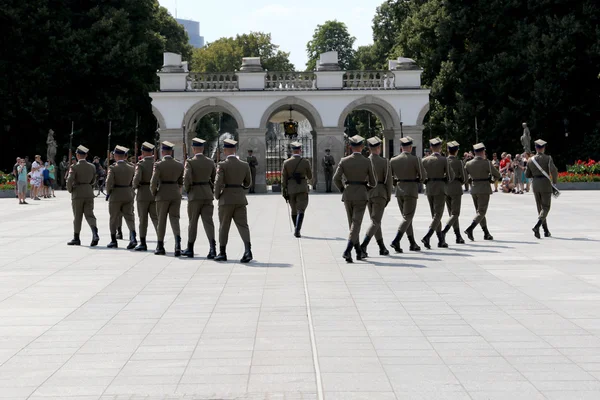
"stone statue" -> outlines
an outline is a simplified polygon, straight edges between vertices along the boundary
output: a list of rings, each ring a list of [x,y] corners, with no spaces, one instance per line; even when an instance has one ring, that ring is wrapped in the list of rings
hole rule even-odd
[[[54,138],[54,132],[51,128],[48,132],[47,141],[46,140],[47,146],[47,161],[52,161],[54,164],[54,160],[57,152],[57,143]]]
[[[528,124],[524,122],[522,125],[523,129],[523,134],[520,139],[523,147],[523,151],[526,152],[531,152],[531,136],[530,131],[527,125]]]

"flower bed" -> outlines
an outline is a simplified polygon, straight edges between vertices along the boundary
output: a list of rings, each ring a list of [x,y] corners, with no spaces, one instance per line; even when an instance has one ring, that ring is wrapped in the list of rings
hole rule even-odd
[[[600,182],[600,174],[588,174],[582,173],[560,172],[558,178],[558,182],[561,183],[589,182]]]
[[[562,190],[600,190],[600,163],[590,159],[586,161],[579,160],[573,165],[567,166],[567,171],[559,173],[557,187]]]

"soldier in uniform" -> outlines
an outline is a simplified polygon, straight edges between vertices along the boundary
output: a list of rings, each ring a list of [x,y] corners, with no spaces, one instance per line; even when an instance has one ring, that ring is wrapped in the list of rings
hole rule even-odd
[[[499,172],[485,156],[485,147],[483,143],[479,143],[473,146],[475,157],[466,164],[466,171],[472,183],[471,193],[477,214],[472,223],[465,232],[470,241],[474,241],[473,230],[479,223],[484,233],[484,240],[494,240],[488,230],[485,216],[487,211],[490,196],[492,192],[490,184],[497,180],[501,180],[502,178]]]
[[[350,232],[347,247],[343,254],[343,258],[349,263],[353,263],[351,251],[353,247],[356,251],[357,261],[366,258],[360,246],[360,229],[368,201],[368,191],[376,186],[377,182],[374,174],[372,162],[361,154],[364,147],[364,138],[357,134],[349,139],[350,145],[353,151],[352,155],[345,157],[340,161],[333,178],[333,182],[342,194],[342,200],[344,203],[347,215]]]
[[[461,208],[461,201],[463,193],[462,185],[466,183],[467,179],[463,164],[458,158],[459,142],[453,141],[446,144],[449,156],[447,157],[448,163],[454,175],[454,180],[450,182],[446,185],[446,204],[450,218],[442,232],[445,238],[448,231],[453,227],[457,244],[465,244],[464,240],[460,234],[459,219]]]
[[[158,230],[157,234],[158,240],[157,246],[154,255],[165,255],[164,240],[166,229],[167,216],[168,215],[175,239],[175,244],[174,255],[177,257],[181,255],[181,245],[180,226],[179,222],[180,216],[181,194],[180,190],[183,184],[183,174],[184,168],[183,164],[173,158],[173,152],[174,144],[165,140],[161,145],[162,155],[162,161],[155,162],[150,187],[151,193],[155,196],[158,215]]]
[[[377,182],[376,187],[368,193],[369,200],[367,206],[371,220],[371,224],[365,236],[361,247],[363,254],[368,256],[367,247],[372,237],[375,236],[379,249],[379,255],[389,255],[389,252],[385,246],[382,235],[381,224],[385,209],[391,198],[393,183],[390,165],[388,161],[380,155],[382,150],[381,145],[382,141],[376,137],[372,137],[367,140],[370,150],[370,159]]]
[[[82,223],[82,219],[84,215],[92,231],[92,241],[90,247],[98,246],[99,238],[96,219],[93,212],[94,206],[94,197],[93,188],[96,178],[96,171],[94,166],[85,160],[89,150],[81,144],[76,150],[77,163],[71,165],[67,180],[67,190],[71,195],[74,218],[74,237],[67,245],[80,245],[80,232]]]
[[[322,160],[322,165],[324,170],[326,189],[326,193],[332,193],[332,181],[334,170],[335,161],[334,157],[330,153],[330,149],[325,149],[325,154]]]
[[[213,188],[216,175],[216,167],[214,161],[203,154],[205,146],[205,140],[196,137],[192,141],[192,148],[195,156],[187,160],[184,173],[184,188],[188,196],[188,216],[189,220],[188,233],[188,247],[181,255],[194,258],[194,244],[197,238],[198,222],[201,215],[204,229],[208,239],[210,248],[206,259],[214,259],[216,255],[215,228],[213,221],[213,217],[214,207],[213,203],[214,197]]]
[[[247,218],[247,200],[244,192],[252,183],[251,173],[249,165],[245,162],[238,159],[236,155],[236,149],[237,141],[230,139],[224,140],[223,151],[226,159],[218,164],[215,185],[215,197],[219,202],[218,210],[220,223],[219,232],[219,239],[220,251],[214,261],[227,261],[226,248],[232,219],[236,225],[245,246],[245,251],[240,263],[249,263],[253,258],[251,250],[250,233]]]
[[[110,220],[109,225],[111,238],[111,242],[106,246],[109,248],[117,248],[117,229],[122,217],[124,219],[130,231],[130,241],[126,249],[134,249],[137,245],[134,214],[134,194],[132,188],[132,181],[135,173],[135,169],[127,160],[127,154],[130,149],[120,146],[116,146],[114,151],[115,163],[109,166],[106,184],[107,196]]]
[[[137,251],[147,251],[146,239],[149,215],[156,232],[158,229],[158,217],[155,199],[150,190],[150,181],[152,176],[154,163],[154,150],[155,146],[148,142],[144,142],[141,147],[143,159],[138,162],[135,169],[135,174],[133,180],[133,188],[137,190],[136,201],[139,223],[140,244],[134,249]]]
[[[546,144],[544,140],[539,139],[534,142],[537,154],[529,159],[527,164],[526,173],[526,178],[533,178],[533,191],[538,212],[538,221],[533,229],[534,236],[539,239],[540,237],[540,226],[543,227],[545,237],[551,236],[547,223],[547,218],[551,205],[551,198],[553,191],[553,185],[557,184],[558,175],[558,171],[551,157],[545,154]]]
[[[427,249],[431,248],[430,243],[430,239],[435,231],[438,238],[438,247],[443,248],[447,248],[448,246],[442,233],[441,220],[443,216],[446,193],[446,184],[454,179],[453,173],[446,158],[440,154],[442,146],[442,140],[438,138],[430,139],[431,155],[424,158],[422,162],[427,175],[426,184],[426,191],[432,217],[432,221],[426,234],[421,241]]]
[[[282,178],[282,193],[284,198],[290,203],[291,211],[291,217],[295,228],[294,237],[301,238],[301,230],[304,218],[304,214],[309,202],[309,183],[312,179],[312,168],[309,160],[302,158],[301,154],[302,146],[301,142],[294,142],[290,144],[292,151],[292,156],[288,159],[284,161],[281,174]]]
[[[250,168],[252,182],[249,191],[249,193],[255,193],[256,170],[258,163],[257,157],[253,155],[253,150],[248,150],[248,154],[246,162],[247,162]]]
[[[416,210],[419,191],[419,186],[426,178],[426,173],[422,166],[421,160],[416,156],[412,154],[412,148],[413,140],[409,135],[400,139],[402,150],[401,154],[393,158],[390,162],[391,171],[396,183],[396,196],[403,220],[398,229],[398,232],[391,245],[398,254],[403,252],[400,246],[400,241],[405,232],[408,237],[411,251],[421,251],[414,238],[414,233],[412,223]]]

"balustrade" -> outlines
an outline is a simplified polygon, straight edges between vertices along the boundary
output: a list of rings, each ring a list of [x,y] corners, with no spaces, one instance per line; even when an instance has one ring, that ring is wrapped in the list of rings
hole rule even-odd
[[[345,71],[343,78],[343,88],[350,90],[376,90],[395,89],[395,76],[393,72],[389,71]]]
[[[227,72],[223,73],[190,73],[187,80],[187,86],[186,90],[191,91],[233,91],[238,90],[238,78],[234,72]]]
[[[265,79],[265,90],[271,90],[275,91],[280,90],[284,91],[303,90],[316,90],[316,75],[312,72],[267,72]]]

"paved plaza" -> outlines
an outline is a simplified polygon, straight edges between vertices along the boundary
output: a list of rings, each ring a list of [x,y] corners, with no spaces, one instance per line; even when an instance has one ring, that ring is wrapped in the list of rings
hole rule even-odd
[[[409,399],[600,399],[600,243],[599,192],[566,192],[553,204],[549,224],[554,238],[536,240],[530,230],[536,219],[533,195],[493,194],[488,215],[489,227],[496,240],[485,243],[478,227],[475,242],[455,246],[453,234],[448,235],[449,248],[411,253],[403,240],[404,254],[381,257],[373,240],[368,261],[346,264],[340,256],[346,244],[347,223],[340,195],[312,195],[301,240],[292,237],[285,201],[278,195],[250,195],[249,215],[255,260],[246,266],[238,263],[244,248],[233,226],[226,265],[204,259],[209,247],[202,235],[196,245],[197,259],[177,259],[172,256],[173,237],[166,237],[167,257],[124,250],[127,241],[120,241],[121,249],[109,250],[107,202],[102,198],[95,200],[102,244],[94,249],[87,247],[92,235],[84,221],[81,247],[65,246],[72,237],[72,215],[68,195],[61,191],[56,198],[19,206],[16,199],[2,199],[0,270],[0,399],[254,399],[400,400]],[[401,217],[394,201],[386,211],[384,229],[386,244],[391,242]],[[419,238],[427,231],[429,207],[421,196],[415,220],[416,234]],[[461,224],[465,229],[474,213],[470,197],[463,197]],[[187,222],[182,219],[183,241],[187,239]],[[149,236],[150,246],[155,247],[155,235]]]

